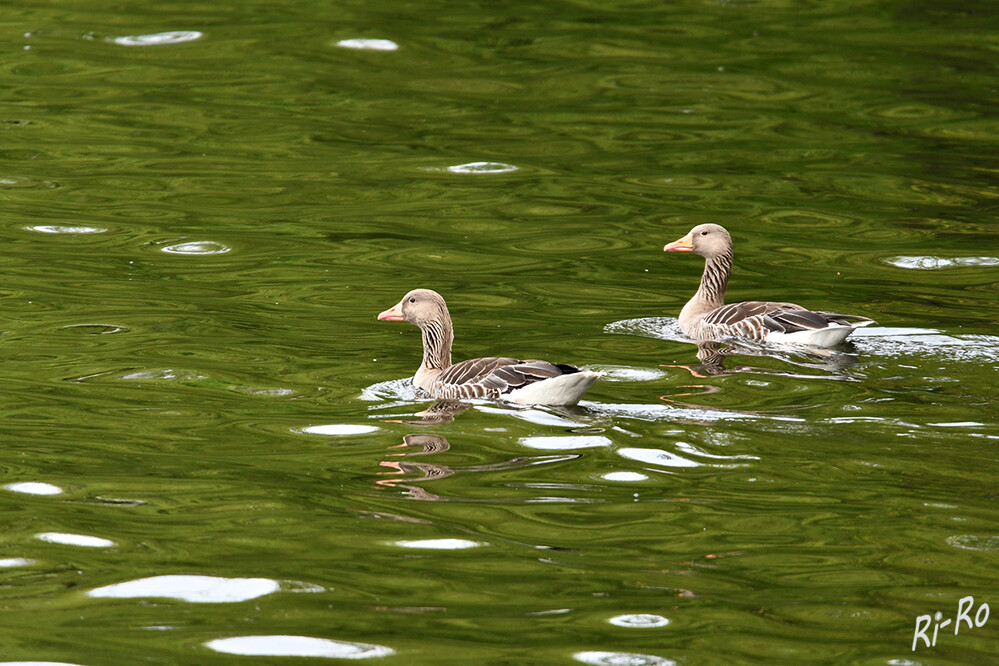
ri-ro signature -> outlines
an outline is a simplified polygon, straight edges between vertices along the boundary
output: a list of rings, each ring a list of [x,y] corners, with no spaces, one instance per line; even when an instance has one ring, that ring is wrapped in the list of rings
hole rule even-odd
[[[983,602],[977,608],[972,618],[971,612],[974,607],[974,597],[970,595],[959,599],[957,617],[944,619],[943,613],[939,610],[932,616],[928,614],[916,617],[915,629],[912,642],[912,651],[916,651],[920,638],[927,648],[936,645],[939,629],[945,629],[953,623],[954,627],[953,634],[957,635],[961,629],[962,621],[966,623],[968,629],[982,628],[989,619],[990,609],[988,603]],[[932,637],[926,634],[932,624]]]

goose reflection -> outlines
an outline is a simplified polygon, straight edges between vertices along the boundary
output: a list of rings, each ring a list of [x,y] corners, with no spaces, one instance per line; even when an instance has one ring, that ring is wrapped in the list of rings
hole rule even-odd
[[[415,414],[416,419],[386,419],[386,421],[411,425],[428,426],[446,424],[453,421],[456,415],[472,407],[470,404],[452,400],[438,400],[429,407]]]
[[[429,463],[394,460],[382,460],[379,465],[395,470],[384,474],[403,477],[375,480],[377,486],[405,489],[405,495],[416,499],[438,501],[444,501],[441,497],[416,484],[436,479],[446,478],[454,473],[452,469],[444,465]],[[418,433],[404,436],[402,444],[396,445],[390,448],[405,450],[388,454],[393,457],[429,455],[444,452],[450,449],[450,444],[444,436],[434,434]]]
[[[698,364],[666,364],[662,367],[684,368],[694,377],[699,379],[718,378],[742,374],[810,380],[827,380],[853,382],[860,381],[846,371],[857,363],[855,354],[827,349],[778,349],[748,346],[740,343],[713,341],[697,343]],[[723,384],[700,383],[677,387],[686,390],[666,395],[661,395],[659,400],[674,406],[687,409],[705,409],[705,407],[689,400],[723,391]],[[726,368],[725,363],[727,356],[746,356],[762,358],[760,364],[741,364]],[[744,409],[728,409],[718,406],[712,406],[710,411],[763,416],[764,412]],[[797,367],[816,372],[763,366],[765,358],[771,358]]]
[[[803,348],[799,350],[781,350],[770,348],[758,348],[745,345],[715,341],[697,343],[696,355],[700,363],[694,364],[667,364],[662,367],[684,368],[695,377],[726,376],[741,373],[751,373],[800,378],[824,378],[844,380],[854,380],[845,371],[856,364],[856,355],[848,352],[825,349]],[[792,371],[785,371],[748,364],[742,364],[729,368],[725,368],[725,358],[735,355],[742,356],[771,357],[798,367],[826,373],[820,375],[808,374]]]
[[[452,498],[443,497],[427,490],[420,484],[448,477],[458,472],[490,472],[548,463],[557,463],[578,458],[580,454],[532,456],[518,456],[503,462],[454,467],[433,463],[397,459],[404,457],[423,456],[444,453],[452,447],[444,436],[430,433],[413,433],[403,436],[403,443],[391,446],[387,458],[379,463],[381,467],[390,468],[382,474],[391,477],[376,480],[375,485],[382,488],[401,489],[405,491],[404,496],[414,499],[436,501],[453,501]],[[472,499],[464,499],[460,501],[480,501]]]

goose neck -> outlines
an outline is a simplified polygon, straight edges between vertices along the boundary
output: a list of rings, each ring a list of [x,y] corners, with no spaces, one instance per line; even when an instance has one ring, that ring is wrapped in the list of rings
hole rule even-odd
[[[714,308],[724,304],[724,298],[733,262],[733,255],[730,249],[723,253],[710,256],[706,258],[705,265],[697,295],[698,299]]]
[[[451,349],[453,341],[453,331],[450,322],[445,320],[434,320],[421,327],[424,353],[422,367],[426,369],[443,370],[451,366]]]

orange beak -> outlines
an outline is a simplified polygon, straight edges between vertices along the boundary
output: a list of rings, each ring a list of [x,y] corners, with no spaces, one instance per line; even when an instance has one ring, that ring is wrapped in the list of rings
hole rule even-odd
[[[403,321],[402,306],[402,302],[380,313],[377,317],[378,320],[391,321]]]
[[[677,251],[688,252],[693,251],[692,236],[688,233],[687,235],[664,246],[663,251]]]

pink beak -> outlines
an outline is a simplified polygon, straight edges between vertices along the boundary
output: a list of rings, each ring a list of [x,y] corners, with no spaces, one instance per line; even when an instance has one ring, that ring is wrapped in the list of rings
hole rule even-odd
[[[380,313],[377,317],[378,320],[389,321],[403,321],[402,306],[402,302]]]
[[[688,234],[682,238],[672,242],[664,246],[663,251],[684,251],[686,252],[693,251],[692,238],[690,234]]]

